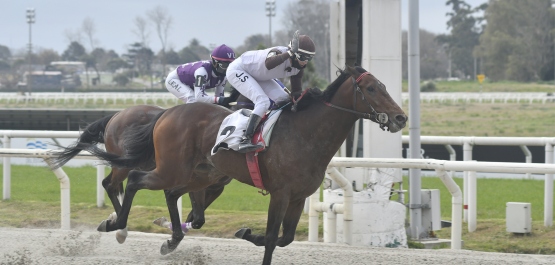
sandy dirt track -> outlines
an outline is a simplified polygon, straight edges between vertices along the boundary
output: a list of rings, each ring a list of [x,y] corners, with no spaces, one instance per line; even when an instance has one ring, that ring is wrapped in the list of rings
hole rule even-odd
[[[263,256],[264,248],[255,246],[247,241],[236,239],[222,239],[203,237],[186,237],[174,252],[164,256],[159,254],[160,247],[164,240],[169,239],[169,234],[153,234],[137,232],[130,232],[126,242],[118,245],[114,233],[101,233],[91,230],[30,229],[0,228],[0,264],[144,264],[185,264],[192,265],[221,264],[261,264]],[[465,250],[428,250],[377,248],[324,243],[295,242],[284,248],[277,248],[273,256],[273,264],[443,264],[501,264],[505,265],[516,264],[530,265],[537,264],[555,264],[555,256],[537,255],[526,255],[478,252]]]

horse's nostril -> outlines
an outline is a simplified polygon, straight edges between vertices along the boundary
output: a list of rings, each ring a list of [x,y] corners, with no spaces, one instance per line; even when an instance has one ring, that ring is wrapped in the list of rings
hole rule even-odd
[[[407,121],[407,116],[402,114],[398,115],[397,114],[395,118],[398,122],[403,123]]]

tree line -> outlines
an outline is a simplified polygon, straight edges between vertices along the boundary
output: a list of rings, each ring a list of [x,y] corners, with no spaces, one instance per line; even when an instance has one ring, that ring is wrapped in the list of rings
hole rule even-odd
[[[93,19],[86,17],[79,28],[65,30],[64,34],[69,44],[61,54],[52,49],[38,49],[31,54],[25,53],[13,54],[8,47],[0,44],[0,89],[15,89],[18,83],[24,80],[24,73],[30,69],[29,64],[33,70],[48,70],[46,66],[55,61],[80,61],[85,63],[86,73],[96,73],[96,77],[90,79],[100,79],[100,72],[109,72],[114,74],[113,84],[121,86],[125,86],[132,78],[140,76],[151,76],[151,86],[162,87],[158,84],[172,68],[178,65],[190,62],[210,59],[210,54],[213,48],[205,45],[198,38],[192,38],[186,46],[178,49],[169,46],[167,41],[173,25],[173,19],[164,7],[158,6],[137,17],[133,21],[134,26],[131,30],[137,38],[128,44],[126,51],[122,54],[118,54],[113,50],[100,47],[96,38],[96,27]],[[283,9],[286,29],[273,32],[273,45],[287,46],[295,30],[299,30],[304,34],[311,36],[319,46],[318,54],[323,56],[312,61],[306,70],[307,74],[303,86],[307,87],[322,86],[326,85],[329,74],[329,66],[325,64],[328,45],[317,42],[325,39],[324,35],[323,24],[318,24],[321,20],[329,18],[328,0],[303,0],[298,3],[290,4]],[[238,56],[247,50],[263,49],[269,47],[269,34],[255,34],[246,38],[243,44],[237,47],[232,47]],[[157,51],[152,50],[149,45],[152,36],[161,44],[161,49]],[[318,16],[318,20],[311,19],[304,21],[299,17],[298,12],[314,17]],[[319,18],[318,11],[324,11]],[[85,84],[89,85],[88,75]],[[224,39],[220,43],[227,43]],[[324,68],[318,67],[323,64]]]
[[[490,0],[474,8],[463,0],[446,0],[446,5],[450,6],[452,11],[447,13],[449,34],[438,35],[434,39],[436,55],[421,44],[421,65],[431,58],[441,64],[443,69],[448,69],[448,76],[463,78],[474,79],[477,74],[485,74],[490,81],[508,80],[524,82],[537,82],[553,80],[555,76],[555,7],[551,0]],[[423,78],[433,78],[439,76],[423,71]],[[428,65],[421,70],[432,70],[434,65]],[[421,32],[421,42],[423,33]]]
[[[420,29],[420,73],[423,80],[454,77],[462,79],[474,79],[477,74],[485,74],[491,81],[510,80],[527,82],[553,80],[555,76],[555,12],[550,0],[490,0],[476,7],[471,6],[463,0],[448,0],[444,3],[452,9],[445,15],[449,17],[447,24],[450,33],[439,35]],[[173,19],[160,5],[142,16],[137,16],[134,21],[134,28],[130,29],[137,39],[129,43],[127,50],[124,54],[118,54],[112,50],[98,47],[94,19],[85,18],[80,28],[74,31],[66,30],[65,35],[69,43],[67,48],[61,55],[51,49],[41,49],[31,54],[13,55],[8,47],[0,44],[0,87],[14,87],[20,81],[28,63],[45,66],[54,61],[84,61],[87,69],[97,73],[101,71],[118,73],[113,81],[122,85],[134,76],[150,76],[152,85],[164,77],[169,67],[189,62],[208,59],[212,48],[202,44],[201,40],[192,37],[187,46],[177,49],[168,46],[167,42],[169,31],[173,24]],[[283,23],[285,30],[273,32],[273,45],[287,45],[294,31],[298,29],[303,34],[309,35],[317,44],[317,55],[310,65],[304,87],[323,87],[330,80],[329,21],[329,0],[302,0],[285,6]],[[233,47],[237,55],[249,50],[265,48],[269,46],[269,34],[256,34],[247,37],[242,45]],[[403,32],[402,64],[403,78],[407,79],[407,33]],[[163,47],[158,51],[154,51],[148,46],[152,32]]]

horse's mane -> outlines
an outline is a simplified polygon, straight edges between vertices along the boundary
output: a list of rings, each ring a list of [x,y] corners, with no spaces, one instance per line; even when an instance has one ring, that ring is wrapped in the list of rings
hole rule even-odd
[[[295,100],[297,100],[297,112],[304,109],[315,102],[320,101],[329,102],[335,94],[339,88],[351,75],[344,69],[339,69],[338,67],[337,72],[340,75],[323,91],[317,87],[308,89],[299,101],[301,94],[295,95]],[[355,68],[358,72],[363,73],[367,71],[359,66],[355,66]]]

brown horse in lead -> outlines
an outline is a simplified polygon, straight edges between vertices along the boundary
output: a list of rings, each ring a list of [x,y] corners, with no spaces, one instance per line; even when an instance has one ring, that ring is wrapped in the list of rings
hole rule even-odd
[[[403,111],[390,96],[381,82],[361,67],[347,67],[340,75],[323,93],[318,89],[310,89],[298,103],[298,112],[284,111],[275,125],[269,148],[258,157],[263,184],[271,196],[265,234],[252,234],[250,229],[242,228],[235,235],[265,248],[263,264],[270,264],[275,246],[285,247],[293,241],[306,198],[315,192],[322,182],[327,166],[358,118],[368,118],[393,133],[400,131],[406,125],[407,117]],[[219,150],[214,156],[210,155],[222,120],[231,112],[227,109],[206,103],[194,103],[170,108],[159,115],[149,124],[129,132],[125,137],[126,155],[121,156],[105,153],[95,154],[115,166],[131,167],[155,156],[156,168],[149,171],[132,170],[129,175],[121,210],[115,220],[105,220],[99,225],[98,231],[112,231],[125,228],[134,196],[139,189],[167,190],[166,200],[172,223],[180,223],[176,202],[182,194],[201,190],[223,180],[228,176],[246,184],[253,186],[244,154],[228,150]],[[179,226],[174,225],[172,237],[162,245],[161,254],[167,254],[176,248],[184,236]],[[284,234],[278,238],[281,226]]]

